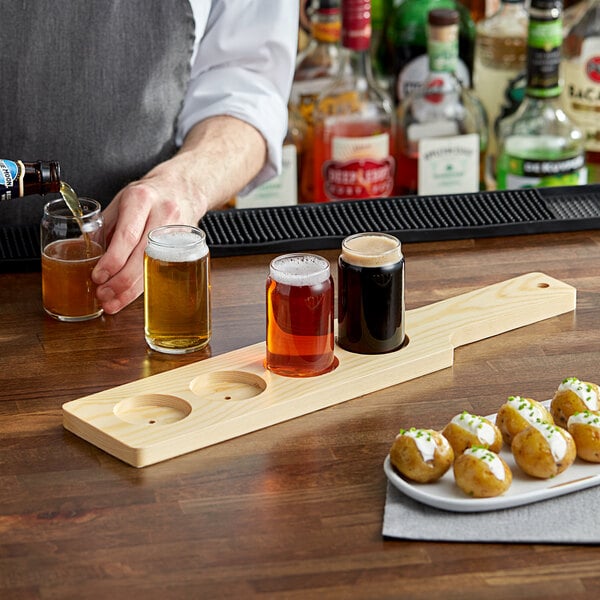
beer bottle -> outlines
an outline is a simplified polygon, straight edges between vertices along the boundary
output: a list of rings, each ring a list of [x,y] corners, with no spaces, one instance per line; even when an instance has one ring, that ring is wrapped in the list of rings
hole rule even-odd
[[[43,194],[54,192],[59,192],[61,183],[60,176],[60,164],[55,161],[42,161],[28,162],[17,160],[0,159],[0,201],[36,194]]]

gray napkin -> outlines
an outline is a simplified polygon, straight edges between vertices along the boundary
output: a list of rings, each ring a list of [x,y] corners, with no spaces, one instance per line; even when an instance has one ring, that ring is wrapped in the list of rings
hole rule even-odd
[[[589,488],[547,500],[507,509],[474,513],[459,513],[437,509],[416,501],[403,494],[388,482],[383,525],[383,537],[417,540],[466,542],[590,544],[600,544],[600,521],[597,517],[597,508],[600,504],[600,486]]]

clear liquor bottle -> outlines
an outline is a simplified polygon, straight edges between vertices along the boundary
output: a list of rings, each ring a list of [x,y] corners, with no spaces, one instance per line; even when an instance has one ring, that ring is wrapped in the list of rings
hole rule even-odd
[[[397,111],[398,118],[397,187],[398,193],[425,195],[443,193],[461,193],[476,192],[482,187],[484,158],[487,145],[487,120],[484,108],[474,93],[462,85],[456,76],[456,66],[458,58],[458,31],[459,15],[455,9],[433,9],[428,16],[429,27],[428,40],[429,74],[425,82],[399,105]]]
[[[311,16],[311,37],[307,46],[297,57],[290,99],[290,107],[293,112],[297,112],[305,122],[305,129],[303,135],[302,160],[299,166],[299,202],[310,202],[314,201],[313,178],[313,149],[314,145],[313,114],[315,103],[319,95],[335,78],[339,73],[342,51],[339,44],[341,33],[341,23],[340,0],[318,0]]]
[[[494,180],[496,149],[496,123],[500,115],[504,100],[517,76],[525,70],[527,41],[528,15],[523,0],[502,0],[499,10],[491,16],[477,23],[474,68],[474,90],[483,104],[488,117],[489,135],[486,176],[488,188],[496,186]]]
[[[499,122],[498,133],[497,189],[511,189],[585,184],[587,180],[583,134],[566,115],[560,104],[561,89],[559,75],[562,40],[562,5],[560,0],[530,0],[527,57],[527,81],[524,99],[514,113]]]
[[[431,9],[443,8],[456,9],[460,14],[459,31],[459,61],[457,65],[457,75],[465,87],[472,87],[472,83],[475,37],[475,24],[467,7],[459,0],[404,0],[396,2],[385,33],[385,50],[391,61],[387,68],[391,70],[391,90],[394,101],[398,103],[414,89],[423,83],[428,74],[427,43],[427,16]]]
[[[564,86],[562,99],[565,111],[575,124],[583,130],[585,137],[586,159],[589,183],[600,183],[600,0],[591,0],[567,33],[563,43],[563,51],[561,67]]]
[[[378,86],[373,77],[370,50],[370,0],[344,0],[342,7],[342,45],[348,51],[343,54],[338,77],[319,97],[314,112],[314,190],[316,203],[333,200],[362,199],[389,196],[394,192],[395,161],[393,157],[395,126],[395,119],[391,101],[385,92]]]

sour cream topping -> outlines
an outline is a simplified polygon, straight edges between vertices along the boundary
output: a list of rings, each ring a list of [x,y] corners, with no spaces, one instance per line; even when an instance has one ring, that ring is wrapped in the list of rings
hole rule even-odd
[[[528,423],[534,423],[545,418],[545,414],[542,412],[542,408],[534,403],[529,399],[518,396],[512,396],[508,398],[507,403],[523,417]]]
[[[547,442],[553,458],[557,461],[562,460],[566,454],[567,450],[567,441],[559,428],[546,422],[539,421],[532,424],[543,436]]]
[[[598,395],[595,389],[592,385],[585,383],[574,377],[570,377],[562,381],[558,389],[560,391],[570,391],[576,394],[585,404],[588,410],[593,411],[599,410],[599,402]]]
[[[482,447],[472,447],[465,450],[464,454],[472,455],[485,463],[494,477],[500,481],[504,480],[506,475],[504,466],[498,455]]]
[[[437,446],[431,430],[414,428],[410,428],[409,430],[401,430],[399,434],[410,437],[415,441],[416,446],[422,457],[423,461],[432,461],[434,458],[434,454]]]
[[[488,446],[493,444],[495,440],[495,431],[492,425],[481,417],[471,414],[466,411],[464,411],[454,417],[451,422],[460,427],[461,427],[473,435],[476,436],[480,443]]]
[[[589,411],[582,411],[574,414],[569,417],[567,426],[574,424],[590,425],[596,428],[600,429],[600,415]]]

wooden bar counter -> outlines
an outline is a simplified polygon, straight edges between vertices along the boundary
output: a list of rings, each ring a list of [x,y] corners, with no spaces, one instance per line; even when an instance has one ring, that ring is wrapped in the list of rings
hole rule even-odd
[[[264,284],[271,255],[213,259],[213,336],[209,351],[185,356],[166,356],[149,351],[144,342],[142,298],[117,315],[77,324],[61,324],[42,313],[40,273],[0,274],[0,599],[42,598],[404,598],[443,599],[600,598],[600,549],[593,546],[422,542],[384,539],[381,533],[387,481],[381,465],[399,428],[413,426],[441,427],[461,409],[492,414],[509,394],[546,400],[564,376],[600,383],[600,231],[579,232],[405,245],[407,309],[411,309],[537,270],[577,287],[577,310],[457,349],[453,367],[145,468],[135,469],[62,428],[62,406],[65,402],[264,340]],[[588,518],[598,519],[599,506],[590,506]],[[338,252],[321,251],[334,265]]]

